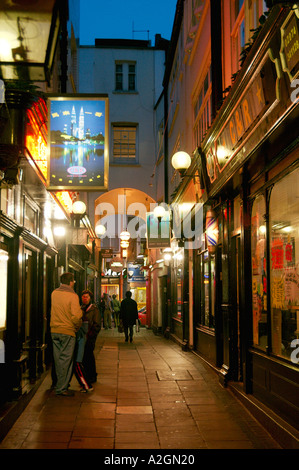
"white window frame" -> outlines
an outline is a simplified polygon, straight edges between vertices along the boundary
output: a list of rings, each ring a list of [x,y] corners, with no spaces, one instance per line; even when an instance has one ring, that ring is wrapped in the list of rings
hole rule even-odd
[[[114,93],[137,93],[137,76],[136,72],[137,66],[136,61],[129,61],[115,60],[115,88]],[[121,81],[121,87],[116,86],[118,82],[117,77],[118,74],[122,76]],[[130,78],[134,76],[134,88],[130,89],[131,82]],[[116,70],[121,66],[121,71]],[[134,70],[131,68],[134,67]]]

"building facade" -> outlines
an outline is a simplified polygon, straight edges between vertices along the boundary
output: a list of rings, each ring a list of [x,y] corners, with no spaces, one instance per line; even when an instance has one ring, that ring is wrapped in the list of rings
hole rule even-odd
[[[168,270],[171,280],[164,309],[165,323],[172,338],[201,356],[216,370],[224,386],[229,385],[252,409],[260,407],[274,416],[272,423],[282,419],[298,430],[298,308],[299,300],[296,246],[298,235],[298,134],[296,127],[298,108],[298,55],[296,43],[298,39],[298,9],[280,4],[268,9],[264,2],[240,2],[178,1],[175,24],[170,47],[172,52],[166,70],[164,85],[171,106],[167,117],[169,191],[165,192],[168,204],[181,206],[181,224],[190,216],[193,221],[193,240],[183,235],[171,241],[172,259],[160,267]],[[171,156],[180,149],[191,155],[191,165],[183,175],[171,168]],[[201,211],[202,227],[196,221],[196,212]],[[286,425],[281,435],[288,434]]]
[[[59,285],[62,272],[68,270],[74,273],[77,283],[77,293],[87,286],[92,287],[95,276],[95,266],[93,262],[89,230],[74,230],[72,226],[72,205],[77,195],[72,192],[47,191],[47,148],[48,136],[47,93],[66,93],[66,79],[65,73],[67,52],[66,29],[68,10],[67,1],[59,2],[35,2],[33,9],[26,13],[26,20],[31,21],[31,13],[37,29],[40,9],[49,10],[49,32],[52,16],[55,20],[55,13],[59,8],[58,42],[51,69],[47,76],[35,83],[36,74],[30,78],[25,62],[24,72],[17,68],[6,80],[6,66],[1,55],[1,76],[4,80],[3,100],[0,107],[0,252],[1,291],[0,336],[0,392],[1,424],[0,439],[4,435],[32,397],[52,360],[50,332],[50,293]],[[62,223],[68,238],[57,236],[55,230]]]
[[[144,306],[146,302],[145,295],[146,277],[133,283],[128,274],[129,263],[139,262],[143,264],[143,259],[138,261],[138,255],[144,254],[146,213],[154,202],[156,180],[152,178],[161,150],[155,139],[157,130],[163,123],[164,116],[162,83],[165,67],[166,53],[169,42],[157,34],[153,47],[149,41],[137,40],[95,39],[95,46],[81,46],[78,32],[76,28],[76,14],[70,28],[69,80],[68,93],[90,94],[105,93],[109,101],[109,183],[107,191],[89,192],[86,196],[90,215],[95,226],[104,224],[107,230],[106,234],[101,238],[102,258],[101,263],[102,279],[100,291],[118,295],[120,299],[124,295],[123,286],[130,287],[139,305]],[[122,251],[120,247],[120,233],[127,229],[131,232],[131,239],[127,257],[122,259]],[[144,226],[141,234],[129,221],[135,217],[140,217],[139,227]],[[113,256],[120,258],[122,270],[112,268]],[[162,113],[155,112],[155,107],[158,102],[162,108]],[[115,230],[112,234],[109,226]],[[125,281],[122,274],[126,275]]]

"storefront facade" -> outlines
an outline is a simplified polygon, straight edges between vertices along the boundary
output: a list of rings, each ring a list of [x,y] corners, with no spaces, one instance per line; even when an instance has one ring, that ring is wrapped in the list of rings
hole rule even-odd
[[[298,104],[295,94],[298,72],[298,11],[276,9],[272,14],[238,75],[230,93],[202,144],[198,157],[207,196],[205,207],[212,208],[216,215],[218,226],[218,242],[213,254],[209,252],[206,245],[193,253],[194,279],[193,299],[194,349],[219,370],[219,376],[224,386],[231,381],[241,381],[245,393],[250,393],[297,428],[299,415],[298,398],[299,371],[298,362],[298,331],[299,279],[297,250],[298,238],[299,191]]]

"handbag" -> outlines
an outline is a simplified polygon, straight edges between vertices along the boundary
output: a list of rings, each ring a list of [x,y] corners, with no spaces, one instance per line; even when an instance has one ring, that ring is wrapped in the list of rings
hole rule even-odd
[[[122,321],[121,320],[118,326],[118,331],[119,333],[123,333],[124,331],[124,329]]]

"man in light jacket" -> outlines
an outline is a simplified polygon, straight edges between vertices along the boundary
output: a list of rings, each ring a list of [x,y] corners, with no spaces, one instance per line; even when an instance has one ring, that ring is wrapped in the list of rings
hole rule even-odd
[[[66,272],[60,278],[61,282],[60,287],[53,291],[51,297],[51,319],[50,323],[53,346],[53,353],[57,378],[56,389],[56,394],[60,396],[72,396],[74,393],[68,390],[70,380],[72,375],[73,367],[74,350],[76,342],[76,331],[78,331],[82,323],[82,311],[80,305],[78,296],[73,289],[75,283],[73,274]]]

